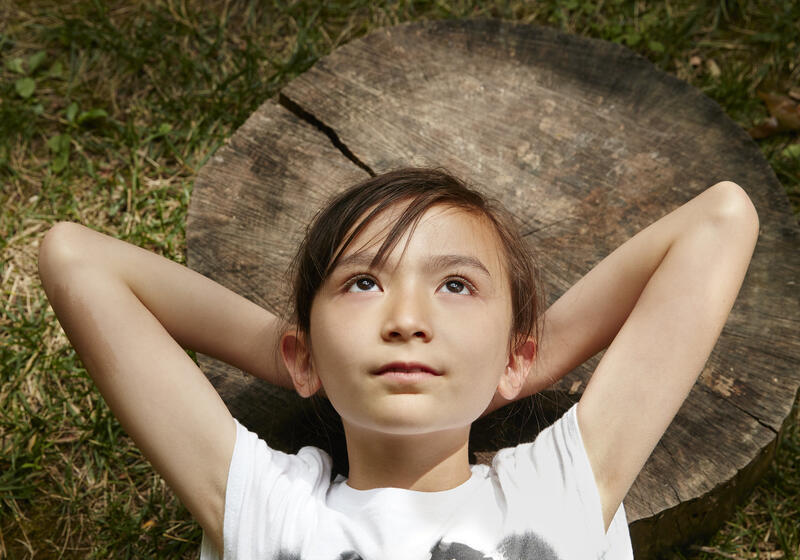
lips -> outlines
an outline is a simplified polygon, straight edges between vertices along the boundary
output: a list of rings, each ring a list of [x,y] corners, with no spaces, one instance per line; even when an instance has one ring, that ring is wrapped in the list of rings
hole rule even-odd
[[[441,375],[441,373],[435,369],[422,363],[410,362],[392,362],[381,367],[374,372],[375,375],[381,375],[389,373],[402,374],[420,374]]]

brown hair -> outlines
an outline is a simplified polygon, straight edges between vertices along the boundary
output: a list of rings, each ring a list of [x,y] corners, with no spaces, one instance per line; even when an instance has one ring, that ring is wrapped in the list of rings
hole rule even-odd
[[[512,306],[512,342],[515,348],[530,336],[537,340],[539,333],[538,315],[543,305],[537,269],[533,257],[522,238],[512,216],[500,203],[481,194],[445,170],[434,168],[403,168],[367,179],[336,196],[312,221],[295,259],[293,294],[295,327],[302,333],[309,336],[311,307],[315,296],[350,244],[369,223],[382,212],[399,203],[408,204],[383,241],[371,264],[376,267],[381,264],[406,230],[414,228],[423,214],[434,205],[444,205],[465,210],[486,217],[493,225],[504,249],[506,270],[509,278]]]

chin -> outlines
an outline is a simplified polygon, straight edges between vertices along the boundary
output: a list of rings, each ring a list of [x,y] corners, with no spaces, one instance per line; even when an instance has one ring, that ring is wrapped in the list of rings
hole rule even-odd
[[[470,426],[482,413],[487,408],[476,405],[474,414],[469,414],[463,407],[457,410],[445,410],[440,399],[430,400],[427,395],[417,394],[395,395],[374,400],[369,406],[348,410],[337,408],[345,427],[349,425],[358,430],[398,436],[416,436],[441,432],[469,433]]]
[[[446,432],[463,433],[468,435],[472,422],[467,420],[461,421],[450,421],[432,422],[431,415],[412,415],[406,410],[403,414],[389,415],[383,415],[379,417],[361,418],[351,422],[346,422],[345,426],[349,424],[379,434],[395,436],[420,436]]]

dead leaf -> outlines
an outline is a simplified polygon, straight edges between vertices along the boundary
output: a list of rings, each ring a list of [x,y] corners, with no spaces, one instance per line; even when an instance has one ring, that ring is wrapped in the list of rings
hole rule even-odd
[[[721,71],[717,63],[713,59],[709,59],[706,63],[708,70],[712,77],[718,77],[721,75]]]
[[[781,132],[780,126],[776,118],[770,117],[749,129],[748,132],[752,138],[757,139],[765,138],[775,134]]]
[[[780,125],[785,128],[791,130],[800,130],[800,105],[789,97],[779,94],[758,92],[758,96],[764,101],[770,114],[777,119]]]
[[[752,138],[763,138],[778,133],[788,131],[800,130],[800,105],[790,97],[782,94],[767,92],[757,92],[758,97],[763,100],[771,116],[748,131]]]

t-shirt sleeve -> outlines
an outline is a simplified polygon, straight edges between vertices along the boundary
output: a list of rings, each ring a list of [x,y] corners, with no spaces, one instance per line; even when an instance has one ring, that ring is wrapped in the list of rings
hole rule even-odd
[[[316,509],[309,506],[312,501],[323,499],[329,485],[332,464],[329,456],[315,447],[303,447],[295,456],[272,449],[255,434],[236,421],[236,438],[227,480],[223,526],[223,559],[268,557],[276,543],[290,544],[298,535],[296,522],[310,524],[316,521],[307,515]],[[216,560],[220,558],[204,536],[201,552],[201,560]]]
[[[495,458],[494,466],[506,496],[509,518],[524,525],[540,527],[556,547],[565,551],[580,546],[585,558],[632,559],[628,529],[623,505],[616,513],[607,532],[604,527],[599,493],[577,421],[577,403],[556,422],[541,432],[533,442],[500,451]],[[563,557],[574,557],[571,553]]]

